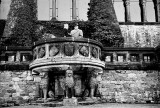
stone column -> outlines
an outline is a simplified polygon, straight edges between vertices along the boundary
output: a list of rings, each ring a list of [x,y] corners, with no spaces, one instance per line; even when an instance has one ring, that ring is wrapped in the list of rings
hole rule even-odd
[[[72,20],[77,20],[76,9],[76,0],[72,0]]]
[[[147,22],[147,18],[146,9],[146,2],[148,1],[144,0],[139,0],[139,4],[141,9],[141,22]]]
[[[0,16],[1,14],[1,4],[2,0],[0,0]],[[1,38],[0,40],[1,41]],[[0,43],[1,43],[2,42],[0,42]]]
[[[52,19],[56,19],[56,0],[52,0]]]
[[[160,1],[158,0],[153,0],[155,12],[156,22],[160,22]]]
[[[45,54],[46,52],[45,57],[48,58],[49,56],[49,44],[46,44],[45,47],[46,50],[44,51],[46,51]]]
[[[124,4],[125,12],[125,22],[131,22],[130,11],[130,0],[123,0]]]

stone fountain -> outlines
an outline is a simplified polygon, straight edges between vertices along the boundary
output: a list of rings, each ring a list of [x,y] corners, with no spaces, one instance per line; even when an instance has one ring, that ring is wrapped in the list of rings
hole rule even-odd
[[[91,39],[83,38],[78,39],[70,37],[66,37],[68,38],[57,38],[41,40],[37,42],[34,43],[33,48],[33,60],[31,64],[30,63],[30,68],[34,73],[38,73],[38,75],[42,77],[41,78],[40,86],[43,91],[43,96],[44,100],[47,100],[48,96],[48,92],[52,89],[52,93],[53,97],[54,98],[58,96],[62,96],[63,98],[63,104],[66,105],[73,105],[71,104],[77,105],[77,97],[81,97],[85,96],[91,99],[96,99],[95,95],[95,91],[100,80],[101,74],[103,73],[103,69],[105,65],[105,63],[100,60],[101,56],[101,54],[102,44],[96,41]],[[89,92],[87,93],[86,94],[87,87]]]

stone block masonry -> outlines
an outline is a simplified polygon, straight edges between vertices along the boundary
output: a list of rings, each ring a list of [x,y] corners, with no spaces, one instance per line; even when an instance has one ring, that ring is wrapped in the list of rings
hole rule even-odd
[[[124,24],[120,25],[120,26],[122,33],[123,38],[124,36],[124,47],[144,47],[142,48],[150,47],[154,47],[154,48],[158,46],[159,45],[160,37],[159,39],[160,30],[159,25],[155,23],[155,25],[147,25],[147,22],[146,25],[143,25],[141,22],[139,26],[137,22],[137,25],[132,25],[134,24],[132,23],[129,24],[133,24],[131,25],[122,25]]]
[[[156,103],[160,97],[160,72],[152,70],[143,71],[139,70],[105,70],[103,75],[102,77],[102,81],[100,87],[101,88],[99,88],[103,98],[107,100],[109,102],[111,101],[123,103],[125,102],[130,103],[139,103],[154,102]]]
[[[39,96],[38,91],[38,85],[40,83],[36,80],[30,78],[28,81],[28,73],[31,71],[0,71],[0,104],[3,104],[5,102],[9,102],[7,101],[13,102],[17,104],[21,104],[27,101],[29,100],[27,99],[34,99],[35,97]]]
[[[100,84],[99,89],[102,96],[102,98],[106,100],[106,102],[110,102],[131,103],[143,103],[150,102],[157,103],[160,99],[160,72],[156,70],[104,70],[104,72],[102,76],[102,81]],[[34,76],[28,80],[28,73],[31,71],[0,71],[0,104],[2,104],[5,102],[9,102],[13,101],[17,103],[18,104],[23,104],[29,100],[30,99],[34,99],[39,96],[39,83],[41,80],[41,78],[37,76]]]

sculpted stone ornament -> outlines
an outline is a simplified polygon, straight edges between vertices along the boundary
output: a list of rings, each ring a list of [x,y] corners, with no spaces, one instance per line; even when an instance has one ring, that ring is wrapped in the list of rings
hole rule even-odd
[[[33,59],[35,60],[37,57],[37,51],[36,47],[33,51]]]
[[[38,56],[39,58],[43,58],[45,55],[45,47],[41,47],[39,50]]]
[[[90,98],[94,99],[95,98],[94,95],[96,88],[98,84],[97,77],[97,73],[92,73],[91,76],[89,84],[90,86]]]
[[[92,48],[92,53],[91,53],[94,58],[97,58],[98,56],[98,52],[97,48]]]
[[[64,52],[66,56],[73,56],[75,51],[75,46],[72,44],[65,44],[64,47]]]
[[[74,94],[74,84],[73,71],[71,69],[67,69],[69,70],[66,70],[65,84],[66,98],[70,97],[69,96],[69,89],[71,89],[71,98],[75,97],[73,96]]]
[[[81,46],[79,52],[80,54],[86,57],[89,55],[89,48],[86,46]]]
[[[41,72],[41,76],[40,87],[43,91],[43,96],[45,101],[47,99],[48,85],[48,73],[47,72],[43,72],[42,74]]]
[[[54,46],[51,46],[49,53],[49,54],[51,57],[55,56],[59,53],[59,49],[58,46],[52,45]]]

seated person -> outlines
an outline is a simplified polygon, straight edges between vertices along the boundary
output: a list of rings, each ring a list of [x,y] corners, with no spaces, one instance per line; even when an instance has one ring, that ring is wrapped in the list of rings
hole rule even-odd
[[[78,38],[82,38],[83,36],[83,34],[82,29],[81,31],[78,27],[78,25],[77,22],[74,26],[74,30],[72,30],[70,34],[72,36],[70,37]]]

